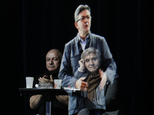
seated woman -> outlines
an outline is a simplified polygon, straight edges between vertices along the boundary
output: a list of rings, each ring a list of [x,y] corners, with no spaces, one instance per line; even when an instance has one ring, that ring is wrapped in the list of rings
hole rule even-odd
[[[91,48],[86,49],[82,54],[81,56],[81,60],[79,62],[80,67],[79,67],[78,71],[79,69],[80,73],[81,71],[79,80],[77,80],[76,84],[76,88],[83,90],[84,93],[83,104],[84,105],[78,113],[79,115],[82,114],[89,114],[87,115],[94,113],[92,114],[100,113],[102,114],[106,108],[105,104],[104,87],[107,80],[107,78],[105,74],[103,76],[103,73],[100,68],[101,66],[101,56],[100,52],[96,49],[91,47]],[[78,74],[74,75],[77,76],[80,75]],[[88,71],[88,72],[85,71],[89,70]],[[82,85],[77,85],[80,84]],[[84,74],[81,74],[82,73]]]
[[[113,94],[115,94],[114,88],[108,92],[108,96],[106,99],[105,92],[107,88],[106,82],[107,84],[108,80],[107,82],[107,77],[106,75],[101,68],[101,55],[99,51],[97,49],[90,47],[83,52],[81,56],[81,60],[79,60],[79,63],[80,67],[78,68],[78,72],[76,72],[74,76],[76,76],[78,79],[75,84],[75,87],[82,90],[83,91],[83,95],[79,96],[76,96],[77,100],[77,108],[73,111],[79,111],[75,114],[80,115],[118,115],[118,111],[110,112],[112,113],[106,111],[106,106],[108,100],[111,101],[112,95],[110,97],[110,93],[111,95],[113,90]]]

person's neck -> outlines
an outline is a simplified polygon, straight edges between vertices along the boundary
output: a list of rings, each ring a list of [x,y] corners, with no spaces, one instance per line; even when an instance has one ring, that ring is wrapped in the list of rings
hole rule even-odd
[[[84,33],[80,32],[79,33],[79,37],[80,35],[81,39],[85,41],[86,38],[89,33],[89,32]]]
[[[100,74],[99,73],[99,70],[95,70],[97,71],[91,73],[91,74],[96,75]]]

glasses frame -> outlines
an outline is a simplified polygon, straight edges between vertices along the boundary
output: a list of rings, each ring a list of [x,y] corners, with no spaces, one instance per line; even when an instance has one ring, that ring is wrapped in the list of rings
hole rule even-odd
[[[81,20],[82,21],[85,19],[89,20],[93,17],[91,16],[82,16],[81,18],[76,21],[77,22]]]

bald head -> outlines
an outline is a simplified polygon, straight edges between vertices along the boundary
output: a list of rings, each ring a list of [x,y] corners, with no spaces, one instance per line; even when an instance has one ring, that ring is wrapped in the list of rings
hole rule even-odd
[[[47,55],[51,53],[55,53],[59,58],[61,61],[62,56],[61,52],[57,49],[52,49],[48,51],[46,55],[47,58]]]
[[[55,71],[59,71],[60,62],[61,62],[62,55],[60,51],[56,49],[52,49],[49,51],[48,52],[46,55],[46,67],[48,70],[49,71],[54,72]]]

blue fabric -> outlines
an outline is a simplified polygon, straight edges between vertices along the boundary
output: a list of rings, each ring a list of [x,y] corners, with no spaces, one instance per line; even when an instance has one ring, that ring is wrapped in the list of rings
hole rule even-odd
[[[81,58],[82,49],[80,43],[78,36],[75,37],[75,38],[70,41],[66,44],[65,43],[65,47],[62,59],[59,75],[59,78],[62,79],[62,87],[74,87],[75,89],[75,83],[81,76],[78,74],[83,74],[83,73],[78,71],[79,64],[78,62]],[[90,31],[89,38],[90,36],[89,47],[93,47],[97,49],[101,52],[102,56],[102,68],[105,72],[107,76],[108,81],[112,84],[114,80],[116,77],[116,64],[113,59],[110,50],[104,37],[98,36],[100,35],[92,34]],[[84,97],[76,95],[72,95],[72,93],[73,92],[69,91],[69,114],[73,114],[84,108]],[[100,108],[105,109],[105,103],[104,90],[100,91],[99,92],[97,88],[97,95],[98,95],[96,103],[100,110]],[[88,48],[87,45],[86,47]]]

